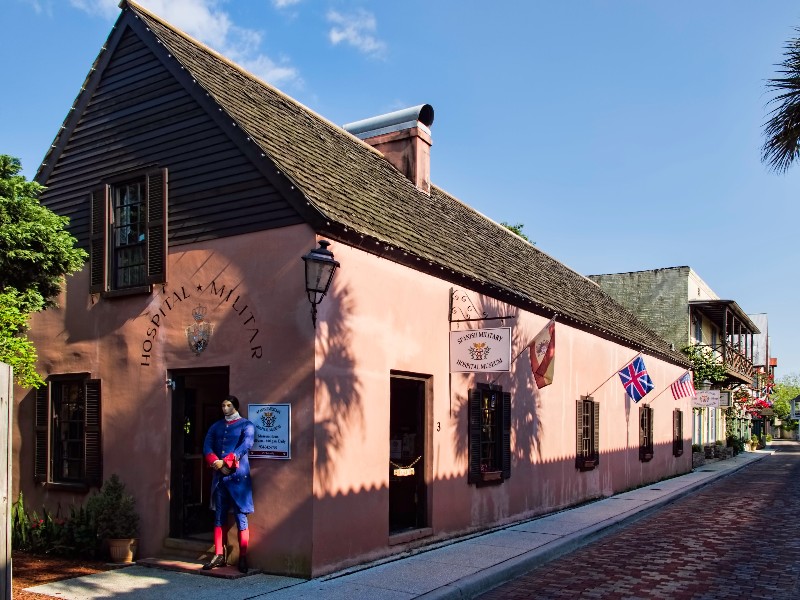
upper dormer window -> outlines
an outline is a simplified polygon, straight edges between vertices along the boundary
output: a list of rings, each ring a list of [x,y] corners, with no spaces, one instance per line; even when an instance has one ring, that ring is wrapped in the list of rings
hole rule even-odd
[[[694,333],[695,343],[700,344],[703,342],[702,320],[701,316],[696,314],[693,318]]]
[[[144,293],[150,291],[150,285],[166,283],[167,251],[167,169],[159,169],[110,180],[92,193],[91,238],[91,293],[102,293],[108,295],[115,293]]]
[[[111,195],[113,207],[111,226],[113,232],[112,241],[111,271],[114,289],[121,289],[145,285],[146,271],[146,231],[147,181],[144,176],[137,180],[111,186]]]

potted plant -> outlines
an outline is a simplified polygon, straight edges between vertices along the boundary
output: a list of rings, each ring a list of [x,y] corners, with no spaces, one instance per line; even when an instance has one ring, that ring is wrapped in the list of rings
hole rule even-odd
[[[139,516],[136,510],[134,498],[125,491],[125,487],[117,475],[113,474],[103,485],[100,492],[91,497],[87,503],[87,509],[91,514],[96,526],[98,539],[108,546],[112,561],[120,563],[128,563],[133,561],[137,543]]]

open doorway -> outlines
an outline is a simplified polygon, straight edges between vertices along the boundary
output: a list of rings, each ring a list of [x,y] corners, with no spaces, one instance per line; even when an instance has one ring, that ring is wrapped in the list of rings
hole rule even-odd
[[[174,370],[167,375],[173,383],[172,402],[171,476],[170,489],[170,537],[208,541],[213,539],[213,513],[209,508],[211,472],[206,466],[203,455],[203,444],[206,432],[212,423],[221,418],[221,401],[229,392],[229,370],[225,368]]]
[[[427,474],[430,468],[428,453],[430,445],[428,409],[429,405],[429,377],[392,373],[390,385],[389,510],[389,534],[393,535],[411,530],[428,527],[428,497]]]

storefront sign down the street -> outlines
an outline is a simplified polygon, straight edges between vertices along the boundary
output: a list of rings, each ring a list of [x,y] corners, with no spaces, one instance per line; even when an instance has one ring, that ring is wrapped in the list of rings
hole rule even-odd
[[[450,332],[450,372],[510,372],[511,360],[511,327],[502,327],[501,328],[477,329]]]
[[[693,407],[702,407],[700,408],[711,407],[716,408],[720,406],[720,390],[696,390],[696,394],[693,403]]]

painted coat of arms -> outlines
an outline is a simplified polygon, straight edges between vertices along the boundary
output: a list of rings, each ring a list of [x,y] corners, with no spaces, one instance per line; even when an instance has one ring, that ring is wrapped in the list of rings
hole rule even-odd
[[[491,349],[486,343],[482,342],[474,342],[468,349],[470,356],[473,360],[479,361],[487,359]]]
[[[261,421],[264,427],[270,429],[275,427],[277,420],[277,416],[272,411],[266,411],[261,414]]]
[[[192,311],[194,322],[186,328],[186,335],[188,344],[191,351],[198,355],[202,353],[208,346],[213,330],[213,325],[205,320],[206,312],[206,307],[202,306],[198,306]]]

